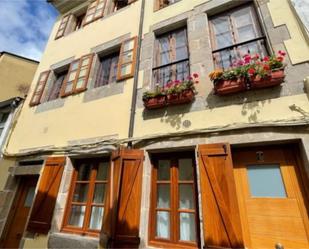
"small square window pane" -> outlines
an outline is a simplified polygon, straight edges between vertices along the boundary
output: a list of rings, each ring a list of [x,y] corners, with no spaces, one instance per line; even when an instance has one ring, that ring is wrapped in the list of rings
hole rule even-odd
[[[90,177],[91,169],[91,165],[87,164],[82,164],[79,168],[78,170],[78,174],[77,181],[88,181]]]
[[[191,213],[180,213],[180,240],[185,241],[195,241],[196,239],[196,235],[195,226],[196,228],[195,221],[195,214]]]
[[[126,75],[131,74],[132,70],[132,63],[124,65],[121,66],[121,76],[125,76]]]
[[[104,211],[104,208],[102,207],[94,207],[96,206],[92,207],[91,217],[89,227],[91,229],[100,230],[101,228]]]
[[[128,51],[130,52],[125,52],[123,55],[122,60],[122,64],[129,63],[133,61],[133,51]]]
[[[86,207],[85,206],[81,206],[73,205],[71,211],[69,222],[69,225],[78,227],[82,227],[83,225],[84,218],[85,214]]]
[[[168,184],[159,184],[157,188],[157,207],[160,208],[169,208],[170,206],[170,185]]]
[[[78,72],[75,71],[71,73],[70,73],[68,82],[69,81],[74,81],[76,77],[76,73]]]
[[[192,159],[188,158],[190,159],[180,159],[179,162],[179,180],[193,180],[193,170]]]
[[[157,175],[157,180],[170,180],[170,161],[168,160],[159,160],[158,164]]]
[[[283,198],[287,197],[279,165],[252,165],[247,167],[247,171],[250,189],[251,195],[253,197],[276,197]]]
[[[193,188],[192,184],[180,184],[179,187],[179,208],[182,209],[194,209],[194,195]]]
[[[76,184],[75,190],[73,196],[73,202],[85,202],[87,201],[88,189],[88,184]]]
[[[28,190],[24,204],[24,207],[31,207],[35,192],[35,187],[30,187]],[[1,135],[1,130],[0,133]]]
[[[84,77],[87,73],[88,69],[86,68],[82,69],[81,69],[79,74],[79,78]]]
[[[71,64],[71,69],[72,71],[77,69],[79,65],[79,61],[75,61],[77,62],[73,62],[72,66]]]
[[[103,162],[99,164],[97,171],[96,180],[107,180],[108,170],[109,162]]]
[[[105,184],[96,184],[95,186],[95,190],[93,199],[93,203],[102,204],[104,202],[105,190]]]
[[[79,78],[76,84],[76,89],[78,89],[82,87],[83,87],[83,86],[85,82],[85,78]]]
[[[170,238],[170,216],[169,212],[163,211],[158,211],[157,214],[157,218],[156,216],[157,221],[156,226],[156,236],[160,238]]]
[[[132,50],[134,47],[134,40],[128,40],[130,41],[126,41],[124,45],[124,52],[130,50]]]

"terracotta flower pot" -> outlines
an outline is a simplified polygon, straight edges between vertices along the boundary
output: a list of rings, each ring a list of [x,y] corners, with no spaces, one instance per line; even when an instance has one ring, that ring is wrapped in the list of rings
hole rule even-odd
[[[215,94],[222,95],[226,95],[239,92],[246,90],[246,86],[245,81],[242,77],[241,79],[229,80],[222,80],[216,83],[214,87]]]
[[[171,105],[175,105],[189,103],[193,101],[195,95],[192,89],[188,89],[178,94],[171,94],[167,95],[167,103]]]
[[[150,98],[146,100],[144,100],[144,105],[146,109],[156,109],[163,108],[166,104],[166,97],[164,96],[160,96],[158,97]]]
[[[281,69],[279,70],[275,70],[270,72],[270,74],[265,77],[261,78],[260,76],[257,76],[252,79],[251,80],[250,84],[250,88],[255,89],[265,88],[274,86],[279,85],[283,82],[285,77],[284,70],[285,69]]]

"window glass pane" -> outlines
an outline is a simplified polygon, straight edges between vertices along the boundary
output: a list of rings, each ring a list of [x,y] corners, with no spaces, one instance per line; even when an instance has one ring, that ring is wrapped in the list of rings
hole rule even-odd
[[[158,211],[156,216],[157,221],[156,226],[156,236],[160,238],[170,238],[170,216],[169,212],[162,211]]]
[[[73,71],[77,69],[79,65],[79,61],[75,61],[77,62],[73,62],[73,64],[71,66],[71,71]]]
[[[90,58],[89,57],[84,59],[83,59],[82,63],[82,67],[87,66],[89,64]]]
[[[193,170],[192,159],[180,159],[179,162],[179,180],[193,180]]]
[[[94,229],[99,230],[101,229],[102,221],[104,212],[104,208],[102,207],[92,207],[91,216],[89,227],[90,229]]]
[[[91,169],[91,165],[87,164],[82,164],[79,168],[78,170],[78,174],[77,181],[88,181],[90,177]]]
[[[82,69],[81,69],[79,74],[79,78],[84,77],[87,73],[88,69],[86,68]]]
[[[76,89],[78,89],[82,87],[83,87],[83,86],[85,82],[85,78],[79,78],[76,84]]]
[[[66,84],[65,93],[71,92],[73,88],[73,82],[71,81],[72,82],[67,82]]]
[[[35,187],[30,187],[28,190],[24,204],[24,207],[31,207],[35,192]],[[1,135],[1,131],[0,133]]]
[[[190,184],[180,184],[179,187],[179,208],[182,209],[194,209],[194,197],[193,186]]]
[[[87,200],[88,188],[88,184],[78,184],[77,182],[73,196],[73,202],[86,202]]]
[[[133,61],[133,51],[128,51],[130,52],[125,52],[123,55],[122,60],[122,64],[128,63]]]
[[[130,74],[132,70],[132,64],[129,64],[121,66],[121,74],[122,76]]]
[[[185,241],[195,241],[196,239],[196,235],[195,226],[196,228],[195,221],[195,214],[189,213],[180,213],[180,240]]]
[[[230,33],[223,33],[219,35],[216,35],[217,47],[218,49],[221,48],[227,47],[233,44],[232,39]]]
[[[130,50],[132,50],[134,47],[134,40],[128,40],[130,41],[126,41],[124,44],[124,47],[123,52]]]
[[[98,167],[96,178],[96,180],[107,180],[108,171],[109,163],[110,162],[101,162]]]
[[[238,31],[238,38],[239,38],[238,42],[241,42],[253,39],[254,37],[255,39],[255,33],[254,29],[252,25],[246,25],[248,26],[241,27],[237,29]]]
[[[93,203],[95,203],[102,204],[104,201],[105,192],[105,188],[106,184],[96,184],[95,187],[94,195],[93,199]]]
[[[70,225],[78,227],[82,227],[83,225],[84,218],[85,214],[86,207],[84,206],[82,206],[72,205],[72,207],[69,221],[69,225]]]
[[[282,198],[287,197],[279,165],[252,165],[247,167],[247,172],[251,195],[253,197],[280,197]]]
[[[160,208],[169,208],[170,206],[170,185],[168,184],[159,184],[157,187],[157,207]]]
[[[157,176],[157,180],[169,180],[170,178],[170,161],[168,160],[159,160],[158,163]]]
[[[75,71],[71,73],[70,73],[68,82],[69,81],[74,81],[76,77],[77,72]]]

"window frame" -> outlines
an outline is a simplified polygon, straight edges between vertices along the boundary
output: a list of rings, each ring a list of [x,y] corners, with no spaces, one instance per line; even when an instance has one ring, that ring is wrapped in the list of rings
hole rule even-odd
[[[178,2],[182,1],[180,0],[176,0],[176,2],[170,3],[164,3],[165,0],[155,0],[155,9],[154,7],[155,11],[157,11],[163,9],[177,3]]]
[[[71,15],[71,13],[63,16],[59,25],[56,33],[55,40],[56,40],[64,36],[66,31],[71,18],[72,13]],[[60,28],[63,23],[64,25],[63,29],[60,29]],[[64,22],[64,20],[66,17],[67,19]]]
[[[91,159],[82,159],[78,160],[73,163],[73,171],[70,183],[69,193],[67,197],[61,228],[61,232],[71,233],[75,234],[82,235],[97,237],[99,236],[101,229],[97,230],[88,228],[89,224],[90,224],[92,207],[94,206],[99,207],[104,207],[104,211],[105,213],[105,207],[107,195],[108,187],[111,171],[111,164],[109,158],[95,158]],[[74,226],[68,224],[70,218],[72,205],[85,206],[85,214],[83,219],[83,223],[82,227],[78,227]],[[89,183],[86,202],[73,202],[73,197],[76,187],[80,183]],[[83,163],[91,164],[91,169],[89,179],[88,181],[77,181],[78,172],[79,168]],[[93,201],[95,190],[95,184],[106,184],[103,202],[101,204],[95,203]],[[96,177],[98,169],[99,163],[105,163],[108,162],[107,176],[106,180],[96,181]],[[103,214],[101,227],[103,223],[104,213]]]
[[[94,56],[94,52],[83,56],[71,62],[69,68],[68,73],[63,83],[61,90],[60,96],[63,98],[73,94],[77,94],[86,90],[87,90],[87,87],[89,79],[93,61]],[[87,66],[87,72],[85,76],[85,80],[82,86],[78,88],[77,87],[77,83],[80,78],[80,72],[83,66],[83,61],[87,59],[88,58],[89,58],[89,62]],[[72,72],[76,72],[75,78],[72,82],[72,90],[67,92],[66,91],[67,84],[69,79]],[[72,66],[76,63],[78,63],[78,67],[76,69],[72,70]]]
[[[154,246],[173,248],[198,248],[200,244],[199,208],[198,203],[197,178],[195,157],[193,152],[185,151],[183,152],[176,152],[155,154],[151,156],[151,185],[150,204],[148,238],[149,245]],[[170,160],[170,179],[159,181],[163,184],[170,182],[170,208],[157,208],[157,170],[156,170],[159,160]],[[196,242],[182,241],[178,240],[177,236],[180,237],[179,220],[179,215],[182,211],[196,214],[195,215]],[[156,236],[156,215],[157,209],[170,209],[170,239],[158,238]],[[194,212],[179,208],[179,197],[178,186],[181,184],[192,184],[194,193]],[[179,181],[178,177],[179,167],[179,159],[192,159],[193,175],[193,180]]]
[[[122,42],[120,51],[119,55],[117,73],[117,81],[125,80],[134,76],[137,58],[137,46],[138,40],[137,36],[130,38],[125,40]],[[129,65],[127,64],[132,64],[131,72],[128,73],[124,75],[121,74],[121,69],[123,65]],[[132,60],[129,62],[123,62],[124,58],[124,54],[129,52],[132,51]],[[128,50],[124,51],[126,42],[127,43],[133,41],[133,48]]]
[[[67,68],[58,73],[53,70],[53,78],[52,82],[49,83],[46,90],[46,93],[44,93],[44,101],[45,103],[53,101],[58,99],[61,98],[61,90],[63,85],[65,81],[69,71],[69,67],[67,67]],[[61,84],[61,86],[56,88],[56,82],[60,79],[58,78],[63,77]],[[55,91],[55,88],[59,90],[58,95],[56,98],[52,98],[53,95]]]
[[[174,65],[177,66],[177,64],[187,62],[188,64],[188,76],[190,76],[190,70],[191,72],[190,63],[190,53],[188,35],[188,31],[187,26],[182,26],[182,27],[168,31],[155,37],[155,54],[153,63],[154,67],[152,67],[152,85],[159,84],[160,86],[160,82],[154,82],[154,72],[162,69],[166,67],[169,67]],[[160,56],[160,44],[159,39],[169,34],[175,33],[182,30],[185,32],[186,43],[187,53],[187,58],[178,60],[164,64],[158,65],[157,56]],[[177,55],[176,53],[177,47],[175,47],[175,55]],[[166,83],[164,81],[163,85],[164,87]],[[170,47],[170,43],[168,47],[172,50]]]
[[[104,15],[105,10],[107,5],[107,0],[95,0],[91,2],[90,2],[87,9],[86,14],[84,18],[84,21],[82,25],[83,27],[103,17]],[[95,17],[96,12],[101,9],[98,9],[98,5],[102,2],[104,4],[102,8],[101,13],[99,16]],[[89,14],[94,16],[92,18],[90,21],[87,21],[87,17],[89,16],[88,11],[93,8],[94,10],[93,14]],[[95,2],[95,5],[93,6],[90,5],[94,4]]]
[[[264,28],[261,22],[260,17],[257,11],[256,7],[253,3],[249,2],[250,3],[244,3],[236,7],[229,9],[226,11],[221,11],[220,13],[210,16],[208,22],[210,39],[211,43],[212,53],[212,58],[214,66],[218,68],[214,54],[226,50],[234,50],[241,46],[255,42],[260,41],[264,43],[264,47],[267,54],[269,54],[269,46],[267,38]],[[225,16],[231,16],[235,12],[248,7],[251,8],[250,14],[251,13],[254,15],[252,24],[257,34],[260,34],[255,38],[240,42],[236,42],[237,34],[235,31],[237,28],[233,26],[234,22],[229,20],[229,24],[233,23],[230,30],[231,38],[234,44],[221,48],[217,48],[215,35],[212,21],[217,18]]]
[[[48,81],[51,70],[49,70],[41,72],[38,78],[36,86],[32,94],[32,96],[29,104],[31,108],[32,107],[38,105],[41,103],[42,96],[46,86],[47,82]],[[41,80],[44,75],[46,75],[44,80]],[[41,89],[39,89],[39,87],[41,84]],[[36,96],[38,96],[37,99],[36,98],[35,100]]]

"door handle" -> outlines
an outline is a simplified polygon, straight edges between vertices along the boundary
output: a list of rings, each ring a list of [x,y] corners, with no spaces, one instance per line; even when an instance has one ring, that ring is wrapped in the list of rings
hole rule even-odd
[[[284,246],[280,243],[276,243],[275,245],[275,249],[284,249]]]

